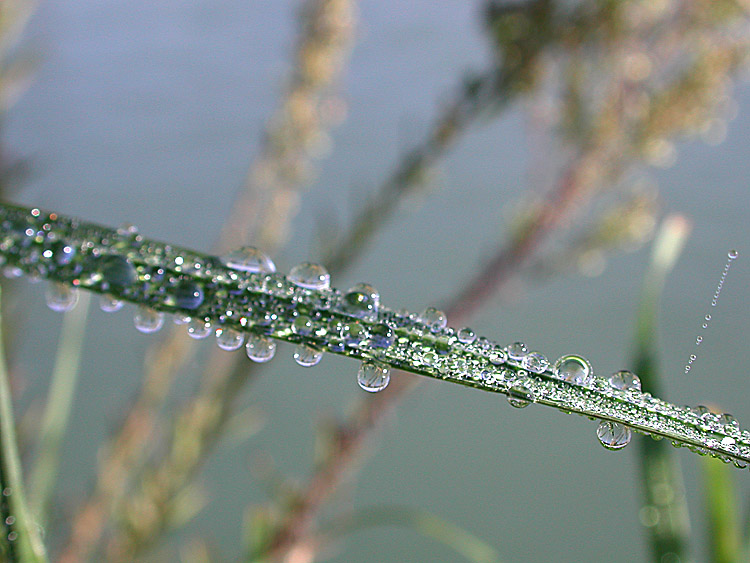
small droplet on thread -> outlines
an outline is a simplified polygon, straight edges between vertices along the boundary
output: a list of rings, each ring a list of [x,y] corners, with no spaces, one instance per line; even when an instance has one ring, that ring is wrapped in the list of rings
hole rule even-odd
[[[739,252],[735,249],[733,249],[728,252],[728,257],[730,260],[734,260],[735,259],[739,256]]]
[[[600,442],[605,448],[615,450],[623,448],[630,443],[632,436],[632,432],[630,428],[622,424],[610,421],[601,421],[597,429],[597,436]]]
[[[219,348],[228,351],[236,350],[241,347],[244,341],[244,334],[232,328],[218,328],[216,331],[216,342]]]
[[[689,358],[690,362],[691,363],[695,361],[697,357],[695,354],[691,354]]]
[[[698,336],[696,339],[696,345],[700,345],[703,339],[703,337],[702,336]]]
[[[294,360],[301,366],[306,367],[312,367],[319,363],[322,358],[323,352],[305,344],[299,344],[295,349],[293,356]]]
[[[164,314],[144,306],[139,306],[134,315],[134,323],[137,329],[138,330],[143,333],[152,333],[158,331],[163,326],[164,320]]]
[[[710,314],[707,314],[705,317],[705,319],[708,323],[709,320],[710,322],[712,318]]]
[[[364,361],[360,366],[358,373],[357,380],[360,387],[364,390],[370,392],[379,392],[386,388],[390,380],[390,369],[388,366],[379,364],[371,361]]]
[[[78,302],[79,294],[77,288],[64,284],[56,282],[51,282],[48,287],[46,294],[46,301],[49,308],[54,311],[59,312],[66,312],[72,310]]]
[[[267,337],[254,334],[249,334],[245,345],[246,353],[249,359],[256,362],[261,363],[270,361],[274,357],[276,350],[276,342]]]

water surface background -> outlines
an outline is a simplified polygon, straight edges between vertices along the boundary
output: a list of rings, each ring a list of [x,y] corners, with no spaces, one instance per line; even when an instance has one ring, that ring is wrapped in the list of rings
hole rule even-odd
[[[275,107],[293,47],[296,2],[106,2],[48,0],[41,3],[23,43],[39,60],[35,82],[5,120],[4,143],[32,168],[11,199],[114,226],[131,221],[148,237],[208,251],[258,150],[263,125]],[[354,486],[344,488],[335,507],[397,504],[420,507],[459,524],[493,544],[507,562],[639,561],[647,559],[638,513],[636,447],[610,453],[597,444],[594,422],[536,406],[516,411],[500,396],[428,380],[388,423]],[[747,332],[750,326],[748,229],[750,160],[750,89],[741,83],[735,90],[739,111],[723,144],[682,143],[675,167],[656,173],[666,209],[688,215],[695,229],[666,288],[659,333],[667,399],[678,404],[713,403],[750,425]],[[432,116],[466,71],[483,67],[489,58],[476,1],[367,2],[360,3],[356,46],[342,86],[350,116],[333,134],[334,152],[320,163],[319,175],[292,224],[293,240],[275,260],[282,272],[316,252],[311,241],[317,219],[331,212],[345,222],[402,153],[422,135]],[[440,303],[473,272],[503,231],[507,208],[531,182],[535,148],[521,107],[465,136],[442,167],[438,183],[427,197],[408,200],[338,287],[366,279],[380,290],[384,304],[415,310]],[[198,535],[209,538],[229,557],[237,554],[245,506],[266,500],[266,489],[250,472],[255,457],[269,453],[283,473],[302,479],[309,473],[315,424],[325,414],[343,412],[358,395],[353,361],[329,356],[315,369],[302,369],[291,360],[291,346],[283,346],[262,377],[246,390],[241,403],[260,407],[267,419],[263,430],[245,443],[224,442],[201,475],[212,499],[187,530],[174,537],[152,560],[172,559],[179,541]],[[471,326],[501,343],[521,339],[553,358],[570,351],[584,354],[602,374],[626,367],[636,301],[648,250],[615,257],[600,277],[561,276],[518,293],[518,298],[488,304]],[[92,482],[98,446],[120,418],[138,388],[142,354],[154,338],[134,331],[129,307],[115,316],[93,311],[70,436],[66,443],[57,517],[62,521]],[[21,406],[45,392],[61,317],[45,308],[42,285],[25,287],[27,313],[13,321],[23,327],[21,362],[29,382]],[[455,553],[406,529],[378,528],[356,534],[332,559],[338,561],[456,561]],[[730,248],[739,250],[691,374],[682,374]],[[705,537],[696,455],[681,451],[696,538]],[[181,378],[177,395],[186,396],[196,384],[196,371]],[[749,488],[748,472],[736,471],[743,506]]]

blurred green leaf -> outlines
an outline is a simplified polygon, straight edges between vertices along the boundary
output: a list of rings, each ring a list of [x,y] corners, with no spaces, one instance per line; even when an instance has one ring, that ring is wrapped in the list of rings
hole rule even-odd
[[[731,473],[733,469],[721,461],[710,457],[706,457],[701,460],[701,466],[703,475],[705,512],[708,528],[709,554],[709,561],[716,563],[740,563],[740,538],[736,500],[736,492]]]

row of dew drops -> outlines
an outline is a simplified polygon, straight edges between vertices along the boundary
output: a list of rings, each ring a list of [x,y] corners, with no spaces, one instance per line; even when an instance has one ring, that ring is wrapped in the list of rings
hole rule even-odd
[[[177,315],[174,323],[186,325],[188,334],[195,339],[207,338],[214,331],[218,347],[228,351],[238,350],[244,344],[247,357],[256,362],[268,362],[275,356],[276,343],[268,337],[221,327],[212,331],[210,324],[201,319]],[[338,312],[364,320],[377,321],[379,306],[379,293],[371,285],[360,283],[351,288],[344,296]],[[269,274],[277,272],[272,260],[256,248],[245,246],[219,258],[227,268],[250,274]],[[528,351],[524,343],[516,342],[490,357],[491,363],[502,363],[508,358],[530,372],[541,374],[550,369],[550,363],[544,355],[535,351]],[[589,362],[581,355],[565,355],[558,359],[551,368],[553,375],[559,379],[582,385],[588,384],[593,376],[593,370]],[[322,265],[306,262],[292,268],[287,277],[294,285],[311,290],[324,290],[330,288],[330,275]],[[390,367],[369,359],[362,362],[358,371],[357,382],[362,389],[369,392],[379,392],[386,388],[390,380]],[[596,434],[601,444],[608,449],[621,449],[631,441],[632,433],[628,426],[612,421],[600,421]],[[53,281],[49,286],[46,295],[47,304],[53,311],[64,312],[71,310],[78,302],[78,288]],[[170,298],[175,306],[185,309],[197,309],[204,299],[201,287],[193,282],[182,282]],[[163,327],[165,314],[140,305],[134,315],[134,324],[141,333],[153,333]],[[111,283],[115,277],[121,286],[135,277],[135,268],[124,258],[111,256],[117,260],[107,266],[106,276]],[[300,366],[311,367],[319,363],[324,352],[306,344],[298,344],[292,356]],[[640,380],[635,374],[624,370],[612,374],[608,380],[611,387],[618,390],[641,390]],[[508,392],[508,403],[517,408],[522,408],[534,401],[533,393],[522,383],[517,383]],[[430,306],[417,319],[434,331],[442,330],[447,324],[446,314]],[[105,294],[100,297],[100,308],[106,312],[114,312],[123,307],[122,301]],[[470,345],[477,337],[470,328],[461,328],[456,333],[458,341]],[[293,331],[304,334],[309,319],[298,317],[292,327]],[[122,234],[132,233],[132,226],[117,230]]]

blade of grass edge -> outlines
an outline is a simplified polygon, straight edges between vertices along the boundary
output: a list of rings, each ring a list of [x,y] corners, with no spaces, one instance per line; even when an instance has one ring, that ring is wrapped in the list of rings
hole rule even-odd
[[[739,523],[736,499],[736,492],[731,473],[732,469],[720,460],[705,456],[701,461],[704,490],[705,515],[707,524],[709,555],[709,560],[713,563],[740,563],[740,542]]]
[[[5,360],[5,353],[0,336],[0,480],[1,493],[6,499],[13,521],[9,535],[15,533],[14,539],[6,538],[10,553],[18,553],[18,560],[31,563],[47,561],[46,551],[41,539],[39,531],[26,503],[22,478],[22,469],[18,453],[9,381]],[[0,326],[2,326],[2,318],[0,314]]]
[[[660,563],[666,561],[686,562],[689,549],[690,520],[686,501],[681,467],[670,445],[662,441],[656,441],[648,437],[639,437],[639,458],[643,496],[643,506],[640,513],[642,523],[647,527],[653,562]],[[661,396],[656,341],[656,322],[658,305],[667,275],[672,269],[681,251],[690,230],[690,224],[684,216],[674,215],[665,218],[655,240],[650,264],[645,276],[636,323],[635,348],[632,361],[633,371],[640,376],[643,390]]]
[[[61,446],[67,430],[78,379],[87,319],[91,296],[88,292],[81,292],[77,306],[65,314],[61,328],[54,366],[37,447],[36,459],[30,475],[30,505],[40,526],[46,526],[48,509],[58,472]]]

